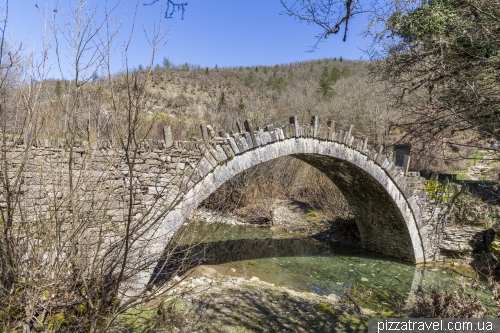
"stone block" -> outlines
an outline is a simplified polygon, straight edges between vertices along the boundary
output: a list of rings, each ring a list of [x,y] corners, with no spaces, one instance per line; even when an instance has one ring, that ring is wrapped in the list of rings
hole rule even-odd
[[[223,149],[220,145],[216,145],[215,148],[215,152],[212,152],[212,153],[218,162],[219,163],[221,163],[227,159],[227,156]]]
[[[241,144],[242,149],[239,151],[242,152],[247,151],[249,148],[247,141],[245,137],[239,137],[239,141]]]
[[[234,135],[233,133],[233,138],[235,142],[239,152],[239,154],[243,153],[246,149],[244,147],[241,140],[240,139],[239,134],[235,133]]]
[[[200,127],[203,141],[206,147],[207,145],[207,148],[210,144],[210,140],[209,136],[208,131],[205,125],[201,124]],[[175,145],[174,146],[175,148]]]
[[[239,154],[240,152],[239,147],[238,147],[234,138],[228,136],[227,139],[229,141],[231,148],[235,155]]]
[[[396,165],[401,167],[403,166],[404,158],[406,155],[410,155],[411,151],[411,144],[407,143],[401,143],[403,144],[398,144],[395,146],[396,156]]]
[[[223,152],[227,155],[227,159],[232,159],[235,155],[235,154],[229,145],[228,145],[225,144],[220,147],[225,151]]]
[[[244,123],[245,129],[247,133],[249,133],[252,143],[251,147],[257,147],[258,145],[257,141],[255,136],[254,129],[250,120],[251,119],[246,119]]]
[[[311,127],[312,133],[311,137],[315,138],[318,137],[318,121],[319,117],[317,116],[312,116],[311,119]]]
[[[402,168],[403,168],[403,172],[405,175],[408,174],[409,169],[410,165],[410,155],[405,155],[403,159]]]
[[[254,147],[252,138],[250,134],[251,133],[245,132],[244,135],[245,138],[247,143],[248,149],[252,149]]]
[[[307,125],[302,125],[301,127],[301,131],[300,136],[304,138],[310,137],[309,136],[309,126]]]
[[[201,171],[202,175],[202,177],[206,176],[208,173],[212,171],[214,167],[212,165],[205,156],[199,162],[197,166],[197,170],[198,169]]]
[[[285,138],[283,130],[284,129],[278,128],[276,130],[275,128],[276,135],[277,133],[278,140],[285,140]]]
[[[261,131],[262,145],[266,145],[270,143],[271,141],[271,137],[269,133],[270,132],[263,131],[262,133]]]
[[[297,116],[293,116],[289,118],[289,123],[294,127],[292,127],[295,131],[294,137],[295,136],[296,138],[300,137],[300,131],[299,127],[298,120]]]
[[[268,132],[270,136],[270,142],[274,142],[278,141],[278,136],[275,130],[273,130]]]
[[[353,125],[352,124],[348,126],[345,131],[345,137],[343,142],[348,145],[350,145],[350,142],[353,129]]]
[[[291,137],[290,132],[290,125],[288,124],[283,127],[284,139],[289,139]]]

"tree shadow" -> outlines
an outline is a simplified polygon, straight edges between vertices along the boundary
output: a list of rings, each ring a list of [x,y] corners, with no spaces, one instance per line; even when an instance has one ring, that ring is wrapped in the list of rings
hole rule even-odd
[[[273,289],[257,289],[249,287],[244,289],[238,288],[224,290],[224,295],[215,299],[211,298],[207,303],[208,309],[200,323],[199,331],[204,332],[273,332],[367,332],[367,319],[358,318],[346,311],[339,308],[341,306],[347,309],[351,307],[345,304],[334,306],[328,303],[320,303],[302,298],[295,297],[286,292]]]

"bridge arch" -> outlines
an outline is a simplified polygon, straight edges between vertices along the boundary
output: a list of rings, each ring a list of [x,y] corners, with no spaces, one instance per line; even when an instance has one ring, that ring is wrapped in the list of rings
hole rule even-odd
[[[176,205],[162,220],[163,229],[175,232],[200,203],[227,181],[241,172],[259,164],[284,156],[293,156],[315,167],[333,181],[346,198],[354,212],[360,233],[363,247],[392,256],[417,263],[425,261],[425,228],[419,230],[419,213],[413,197],[406,199],[404,176],[401,169],[384,158],[370,158],[369,154],[348,144],[315,138],[297,137],[286,138],[282,135],[275,135],[276,140],[252,148],[248,148],[233,155],[220,147],[206,149],[204,156],[193,171],[199,173],[199,180],[185,191]]]

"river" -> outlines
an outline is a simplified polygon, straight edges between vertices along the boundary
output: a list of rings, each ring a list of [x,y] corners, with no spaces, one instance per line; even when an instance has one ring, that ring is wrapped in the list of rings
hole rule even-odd
[[[360,248],[339,244],[325,243],[300,234],[286,233],[264,228],[245,227],[214,223],[210,224],[190,222],[180,234],[186,235],[180,243],[197,242],[203,243],[195,252],[203,252],[203,265],[215,265],[219,270],[224,269],[231,273],[248,278],[256,277],[263,281],[298,291],[311,292],[321,295],[337,294],[341,297],[347,289],[360,305],[375,311],[394,311],[406,304],[418,286],[456,290],[459,286],[461,280],[469,289],[476,274],[464,267],[439,264],[416,265]],[[496,306],[493,300],[491,291],[486,287],[480,296],[483,303],[493,314]],[[480,279],[480,283],[487,286],[485,279]]]

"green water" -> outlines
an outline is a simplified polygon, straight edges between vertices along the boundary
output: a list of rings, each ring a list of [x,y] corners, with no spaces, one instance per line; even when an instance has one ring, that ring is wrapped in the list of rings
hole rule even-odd
[[[359,248],[338,244],[326,244],[299,234],[289,234],[268,229],[237,227],[220,224],[201,224],[191,223],[186,231],[194,239],[204,242],[206,263],[218,265],[235,270],[237,274],[250,278],[254,276],[263,281],[299,291],[313,292],[322,295],[336,294],[341,295],[347,288],[362,306],[378,311],[394,310],[404,305],[419,284],[425,287],[432,287],[457,289],[461,279],[468,285],[472,285],[474,274],[465,268],[460,271],[453,267],[435,264],[431,265],[415,265]],[[481,296],[484,305],[491,309],[495,308],[491,292],[485,288]]]

